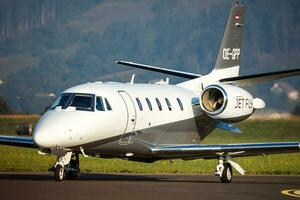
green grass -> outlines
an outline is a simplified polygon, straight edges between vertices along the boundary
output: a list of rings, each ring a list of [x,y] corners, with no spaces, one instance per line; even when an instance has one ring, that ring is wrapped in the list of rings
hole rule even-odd
[[[288,120],[284,119],[280,120],[248,120],[244,122],[236,124],[243,132],[242,134],[231,133],[218,129],[217,129],[204,140],[204,143],[230,143],[253,142],[288,141],[300,141],[300,121],[299,117],[294,119]]]
[[[117,159],[102,159],[90,157],[88,158],[80,157],[81,172],[124,173],[157,173],[204,174],[213,174],[217,160],[203,160],[201,159],[189,161],[175,160],[173,162],[167,161],[160,161],[150,164],[140,163]],[[249,120],[237,125],[243,130],[244,134],[234,134],[218,130],[215,131],[204,140],[204,143],[210,144],[217,143],[257,142],[280,141],[300,141],[300,118],[293,120],[268,120],[264,121],[254,120]],[[55,156],[42,156],[38,154],[37,150],[12,147],[0,145],[0,171],[46,171],[51,168],[55,161]],[[287,174],[300,175],[300,153],[294,153],[292,154],[272,155],[241,158],[235,159],[246,171],[247,174]],[[0,119],[1,133],[5,130],[11,133],[15,130],[11,130],[18,120],[24,121],[29,120],[36,121],[36,117],[29,119],[22,119],[14,120]]]

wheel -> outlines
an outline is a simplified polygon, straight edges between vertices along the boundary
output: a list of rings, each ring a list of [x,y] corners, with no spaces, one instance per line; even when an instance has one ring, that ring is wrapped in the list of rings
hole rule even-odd
[[[228,163],[224,163],[224,169],[221,177],[220,178],[221,182],[224,183],[230,183],[232,180],[232,168],[230,164]]]
[[[54,177],[56,181],[62,181],[64,177],[64,170],[63,165],[62,167],[59,163],[55,168],[54,173]]]

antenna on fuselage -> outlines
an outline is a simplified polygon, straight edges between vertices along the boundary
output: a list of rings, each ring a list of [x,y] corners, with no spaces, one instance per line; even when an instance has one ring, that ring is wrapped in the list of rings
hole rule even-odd
[[[135,77],[135,73],[134,75],[133,73],[131,79],[130,84],[134,84]]]
[[[166,77],[165,83],[168,85],[169,83],[169,77]]]

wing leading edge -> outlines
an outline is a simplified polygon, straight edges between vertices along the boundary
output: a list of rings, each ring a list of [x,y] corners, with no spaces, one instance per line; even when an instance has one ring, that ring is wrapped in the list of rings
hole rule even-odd
[[[149,147],[152,153],[161,155],[163,157],[170,157],[172,156],[186,158],[190,157],[199,158],[205,158],[207,159],[218,158],[221,156],[239,157],[248,156],[260,155],[267,154],[272,154],[289,153],[300,152],[300,142],[270,142],[268,143],[251,143],[231,144],[209,145],[203,145],[199,144],[191,145],[173,145],[159,146],[155,146]]]
[[[32,137],[26,137],[12,136],[0,135],[0,144],[4,144],[5,145],[21,147],[32,148],[37,148],[37,147],[34,142]]]

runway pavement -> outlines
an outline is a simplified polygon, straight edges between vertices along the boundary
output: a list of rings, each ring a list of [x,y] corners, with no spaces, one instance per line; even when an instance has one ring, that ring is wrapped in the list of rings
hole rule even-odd
[[[79,199],[91,200],[96,199],[111,200],[109,199],[127,200],[131,200],[135,199],[142,200],[152,199],[156,200],[161,199],[183,200],[194,199],[204,199],[213,200],[218,199],[245,200],[249,199],[253,200],[284,199],[300,199],[300,198],[283,195],[280,191],[294,189],[300,189],[300,176],[235,176],[232,183],[228,184],[224,184],[220,183],[218,177],[203,175],[155,175],[133,174],[96,174],[90,173],[80,174],[77,180],[68,180],[61,182],[55,182],[52,173],[32,173],[0,173],[0,200],[12,199],[16,200],[39,199],[45,200],[50,199],[70,199],[74,200]],[[299,191],[294,190],[289,192],[298,195]]]

